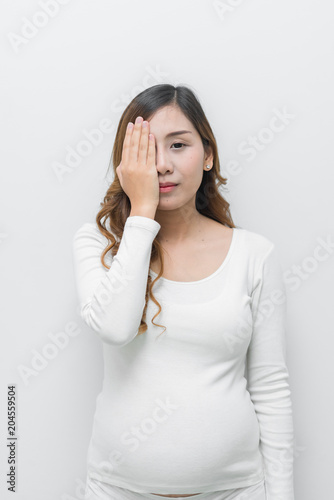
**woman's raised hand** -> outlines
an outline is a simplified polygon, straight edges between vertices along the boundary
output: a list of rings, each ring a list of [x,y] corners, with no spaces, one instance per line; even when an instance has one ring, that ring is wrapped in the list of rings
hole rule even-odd
[[[120,163],[116,170],[122,189],[130,199],[131,209],[141,209],[156,210],[159,203],[159,186],[158,175],[156,167],[155,150],[155,139],[153,135],[149,133],[149,123],[140,116],[136,118],[135,124],[129,122],[124,139],[122,153],[122,158]]]

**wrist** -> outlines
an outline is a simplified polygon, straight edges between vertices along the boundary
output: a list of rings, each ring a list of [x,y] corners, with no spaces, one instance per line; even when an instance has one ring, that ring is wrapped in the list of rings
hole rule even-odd
[[[155,218],[156,211],[156,207],[152,207],[152,206],[145,207],[141,206],[142,207],[131,207],[131,210],[129,216],[142,216],[147,217],[153,219]]]

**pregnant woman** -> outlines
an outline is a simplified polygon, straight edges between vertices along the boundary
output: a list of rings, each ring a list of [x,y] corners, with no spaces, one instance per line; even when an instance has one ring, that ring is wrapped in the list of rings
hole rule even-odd
[[[293,422],[286,354],[286,292],[276,245],[263,235],[235,226],[228,206],[219,188],[227,182],[221,175],[216,140],[198,98],[189,87],[160,84],[146,89],[135,97],[124,110],[117,129],[112,156],[114,179],[107,191],[94,223],[86,221],[73,236],[74,270],[82,318],[103,343],[104,372],[103,387],[97,398],[92,433],[87,456],[86,500],[134,500],[194,497],[199,500],[293,500]]]

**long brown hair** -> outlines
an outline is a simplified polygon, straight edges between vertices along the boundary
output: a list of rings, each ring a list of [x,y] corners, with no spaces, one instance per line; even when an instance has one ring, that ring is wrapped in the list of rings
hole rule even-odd
[[[220,175],[220,166],[216,141],[212,130],[200,103],[193,90],[185,86],[174,86],[170,84],[157,84],[142,91],[126,107],[119,121],[112,152],[110,163],[113,167],[114,179],[110,185],[103,200],[100,204],[101,208],[95,218],[100,231],[110,242],[101,255],[101,263],[107,269],[111,269],[103,260],[109,249],[113,257],[117,254],[126,221],[129,216],[131,209],[130,200],[123,190],[116,172],[116,167],[120,164],[122,157],[122,150],[128,121],[134,122],[137,116],[141,116],[146,121],[159,109],[166,106],[177,106],[191,122],[201,137],[205,152],[209,152],[210,147],[213,155],[213,165],[210,171],[204,172],[201,184],[196,194],[196,209],[203,215],[221,223],[226,226],[232,228],[236,227],[233,222],[229,207],[230,205],[223,197],[219,191],[220,186],[225,186],[228,180]],[[149,272],[145,297],[145,305],[138,332],[138,336],[147,330],[146,317],[147,304],[149,298],[160,308],[151,320],[153,325],[163,327],[153,321],[161,311],[161,306],[154,296],[152,290],[154,283],[163,275],[163,252],[159,241],[155,238],[152,244],[151,257],[150,261],[158,259],[160,266],[159,273],[153,282]],[[107,219],[109,219],[109,228],[105,228]]]

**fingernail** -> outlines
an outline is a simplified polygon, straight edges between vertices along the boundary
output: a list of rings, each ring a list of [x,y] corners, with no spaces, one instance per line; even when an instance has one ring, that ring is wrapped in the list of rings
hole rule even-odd
[[[143,127],[147,127],[148,126],[148,122],[147,121],[143,121],[142,125]]]
[[[144,119],[142,117],[138,116],[135,121],[135,123],[139,123]]]

